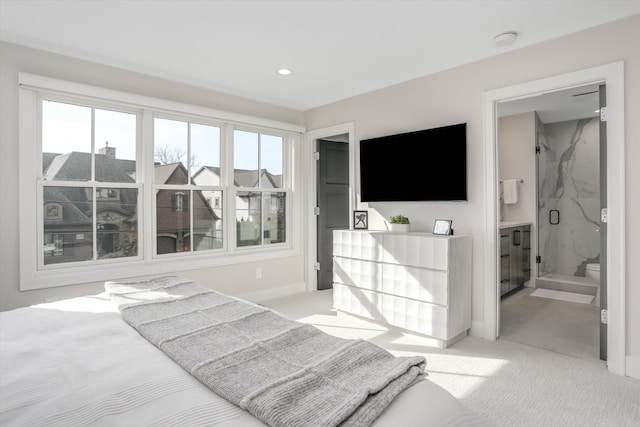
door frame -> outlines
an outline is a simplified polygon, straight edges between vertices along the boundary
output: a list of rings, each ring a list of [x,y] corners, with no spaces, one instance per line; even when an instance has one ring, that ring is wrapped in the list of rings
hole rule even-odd
[[[349,212],[351,213],[356,205],[355,156],[355,122],[349,122],[328,127],[309,131],[304,134],[304,151],[303,155],[306,160],[303,164],[307,171],[304,175],[309,178],[306,183],[304,204],[306,235],[305,276],[306,292],[317,291],[317,275],[314,266],[317,259],[317,220],[314,210],[317,198],[317,162],[313,154],[317,151],[317,140],[343,134],[348,134],[349,156]],[[353,227],[351,214],[349,217],[349,229]]]
[[[625,333],[626,320],[625,305],[625,289],[626,285],[625,268],[625,179],[624,96],[624,62],[621,61],[489,91],[483,92],[483,114],[485,170],[485,207],[484,312],[484,339],[496,340],[499,334],[499,316],[500,300],[496,285],[498,276],[499,248],[497,237],[499,226],[499,201],[497,149],[497,103],[536,96],[546,93],[592,84],[605,84],[607,88],[607,204],[608,211],[607,264],[608,335],[607,339],[608,355],[607,365],[610,372],[625,376],[625,357],[626,352]]]

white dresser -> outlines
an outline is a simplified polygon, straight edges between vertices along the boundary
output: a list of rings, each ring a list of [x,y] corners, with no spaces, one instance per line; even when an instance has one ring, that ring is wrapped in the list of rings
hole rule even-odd
[[[445,347],[464,337],[471,326],[471,287],[472,245],[470,236],[441,236],[418,232],[402,233],[378,231],[335,230],[333,236],[333,304],[336,309],[430,336],[438,340],[441,346]]]

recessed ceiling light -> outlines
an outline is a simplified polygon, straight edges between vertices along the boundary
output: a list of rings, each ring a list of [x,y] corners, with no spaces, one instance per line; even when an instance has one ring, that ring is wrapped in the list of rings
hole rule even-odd
[[[292,74],[292,70],[287,68],[282,68],[277,71],[279,75],[287,76]]]
[[[494,37],[494,43],[497,47],[501,47],[513,44],[516,40],[518,36],[519,35],[515,32],[506,32],[501,34]]]

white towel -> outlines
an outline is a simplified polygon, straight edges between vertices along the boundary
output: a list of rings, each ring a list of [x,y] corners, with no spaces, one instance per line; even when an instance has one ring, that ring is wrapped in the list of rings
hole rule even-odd
[[[505,204],[516,204],[518,201],[518,180],[503,180],[503,199]]]

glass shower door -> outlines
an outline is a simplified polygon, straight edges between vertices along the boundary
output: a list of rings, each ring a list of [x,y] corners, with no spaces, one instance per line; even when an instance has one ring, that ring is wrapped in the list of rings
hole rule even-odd
[[[537,196],[537,255],[536,259],[537,263],[537,277],[543,277],[556,269],[552,262],[558,255],[552,253],[557,246],[557,237],[558,233],[553,233],[552,226],[549,220],[550,211],[555,211],[557,220],[559,220],[559,212],[557,208],[557,199],[553,198],[552,180],[553,172],[551,169],[550,149],[550,145],[544,133],[539,131],[536,137],[536,174]]]

